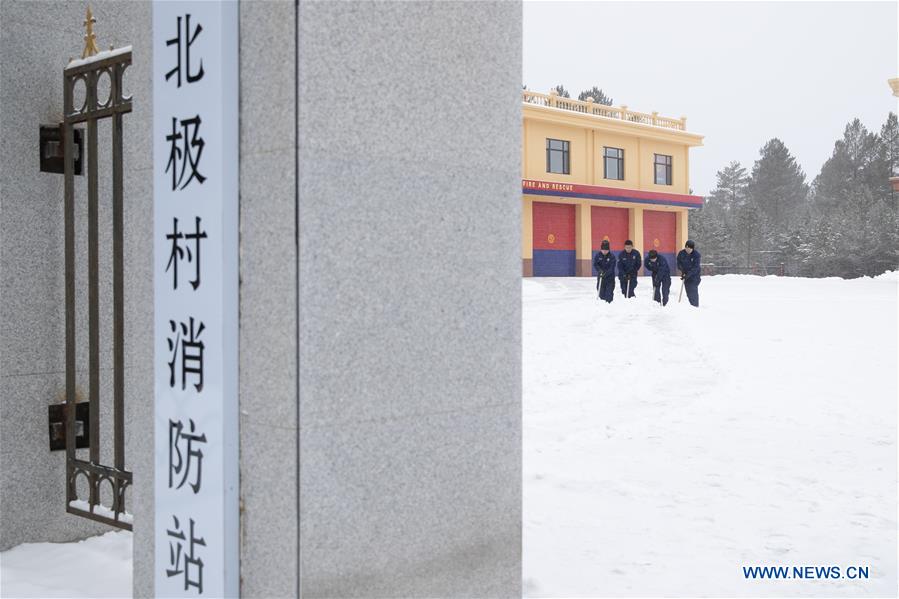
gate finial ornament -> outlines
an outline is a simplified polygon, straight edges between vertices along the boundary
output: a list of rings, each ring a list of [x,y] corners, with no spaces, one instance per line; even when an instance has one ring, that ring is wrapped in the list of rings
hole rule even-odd
[[[96,43],[96,36],[93,30],[93,25],[96,21],[92,14],[90,6],[88,6],[86,12],[86,18],[83,24],[86,32],[84,36],[85,44],[81,59],[100,53]]]

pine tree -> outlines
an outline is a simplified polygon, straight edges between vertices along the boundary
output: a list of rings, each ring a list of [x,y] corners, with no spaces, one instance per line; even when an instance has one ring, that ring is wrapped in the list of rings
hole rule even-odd
[[[706,199],[703,208],[695,214],[699,222],[703,240],[704,255],[708,256],[709,261],[720,266],[740,264],[744,262],[745,251],[745,243],[752,244],[752,239],[747,240],[741,236],[738,241],[736,233],[736,218],[739,208],[745,204],[747,199],[746,193],[749,180],[745,169],[735,160],[716,173],[717,184]]]
[[[739,264],[775,266],[779,261],[784,263],[788,274],[814,277],[831,276],[850,277],[875,276],[887,270],[899,269],[899,195],[888,186],[891,174],[899,175],[899,126],[895,113],[890,113],[878,134],[869,132],[857,118],[847,125],[841,138],[835,142],[832,155],[825,163],[810,188],[801,169],[784,144],[775,137],[764,145],[749,177],[736,161],[717,172],[717,184],[706,199],[702,208],[691,213],[691,235],[700,240],[708,261],[721,265],[728,261]]]
[[[570,98],[570,93],[565,89],[563,85],[558,85],[553,88],[556,92],[557,92],[560,97],[566,98]]]
[[[845,127],[843,138],[835,143],[832,155],[824,164],[820,173],[814,180],[815,202],[817,208],[825,213],[844,212],[848,210],[867,210],[867,204],[860,202],[861,198],[880,188],[886,193],[886,182],[880,182],[888,174],[877,165],[878,139],[866,129],[859,119],[855,119]]]
[[[749,188],[750,199],[774,229],[771,234],[782,232],[806,203],[809,189],[805,179],[805,175],[800,166],[781,140],[774,138],[766,143],[760,151],[760,157],[753,166]]]
[[[723,169],[717,172],[717,186],[709,194],[710,202],[719,206],[725,212],[733,211],[745,202],[747,198],[746,192],[750,181],[745,169],[738,161],[733,161]]]
[[[825,163],[813,186],[816,217],[829,225],[841,251],[828,259],[822,254],[816,257],[829,264],[815,269],[816,273],[849,277],[878,274],[887,269],[895,268],[897,261],[897,245],[895,195],[889,184],[889,176],[899,152],[895,114],[890,113],[879,135],[869,132],[857,118],[847,125],[842,138],[835,143],[832,155]]]
[[[893,176],[899,176],[899,122],[897,122],[897,115],[891,111],[881,129],[880,136],[884,144],[885,156],[890,166]]]
[[[593,97],[594,102],[605,105],[612,105],[613,102],[611,98],[605,95],[601,88],[594,86],[592,88],[581,92],[578,96],[578,100],[585,101],[587,97]]]
[[[886,165],[887,173],[890,177],[899,177],[899,121],[898,123],[896,113],[890,112],[884,125],[882,126],[879,138],[881,149],[881,158]],[[890,185],[887,193],[889,197],[891,210],[895,216],[896,210],[897,194]]]
[[[764,228],[765,221],[764,216],[755,203],[750,200],[737,208],[735,216],[736,233],[735,238],[736,243],[745,253],[745,262],[746,266],[752,266],[752,254],[754,249],[758,249],[760,236]]]
[[[730,246],[731,232],[727,222],[727,217],[718,204],[711,203],[707,197],[702,207],[692,212],[690,216],[690,222],[691,236],[701,240],[702,246],[703,260],[707,263],[719,266],[728,265],[733,262]]]

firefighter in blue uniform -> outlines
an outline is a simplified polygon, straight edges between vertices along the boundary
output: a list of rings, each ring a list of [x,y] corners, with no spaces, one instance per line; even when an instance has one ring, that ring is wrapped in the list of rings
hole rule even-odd
[[[616,261],[614,256],[609,252],[609,240],[602,240],[600,251],[595,256],[593,262],[593,266],[597,273],[597,287],[599,298],[607,302],[611,303],[614,295],[614,282]]]
[[[622,294],[626,297],[635,297],[634,289],[637,285],[637,274],[642,265],[642,260],[639,251],[635,250],[632,241],[628,239],[625,243],[625,249],[619,253],[618,260],[618,274],[621,286]]]
[[[684,248],[677,254],[677,267],[681,272],[681,278],[685,287],[689,301],[692,306],[699,307],[698,289],[701,279],[700,275],[701,257],[700,253],[695,248],[695,244],[693,240],[687,240]]]
[[[660,257],[655,249],[651,249],[648,254],[648,258],[644,265],[652,274],[652,282],[654,290],[653,296],[653,300],[660,303],[664,306],[667,304],[671,282],[670,269],[666,259],[664,257]]]

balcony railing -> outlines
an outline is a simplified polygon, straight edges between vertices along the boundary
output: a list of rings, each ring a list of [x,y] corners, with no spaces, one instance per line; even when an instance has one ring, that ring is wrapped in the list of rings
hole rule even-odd
[[[676,118],[659,116],[657,112],[645,113],[629,110],[626,105],[618,107],[597,103],[589,98],[585,101],[576,100],[559,96],[554,90],[547,94],[527,90],[523,90],[523,99],[524,103],[556,108],[608,118],[616,119],[658,127],[681,131],[686,131],[686,117]]]

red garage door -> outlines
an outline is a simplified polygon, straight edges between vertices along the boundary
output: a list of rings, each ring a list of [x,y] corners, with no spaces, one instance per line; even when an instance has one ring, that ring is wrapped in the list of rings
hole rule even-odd
[[[541,202],[533,202],[533,276],[575,276],[575,206],[570,204],[561,204]]]
[[[668,261],[672,277],[675,273],[676,263],[675,259],[676,247],[676,213],[648,210],[644,210],[643,214],[644,240],[644,251],[646,255],[653,248]],[[647,256],[643,255],[644,261]]]
[[[599,250],[602,240],[608,240],[610,244],[610,250],[616,254],[624,249],[624,242],[628,238],[629,224],[629,211],[625,208],[620,208],[593,206],[591,210],[591,246],[592,250],[591,261]],[[597,274],[594,268],[593,275]]]

